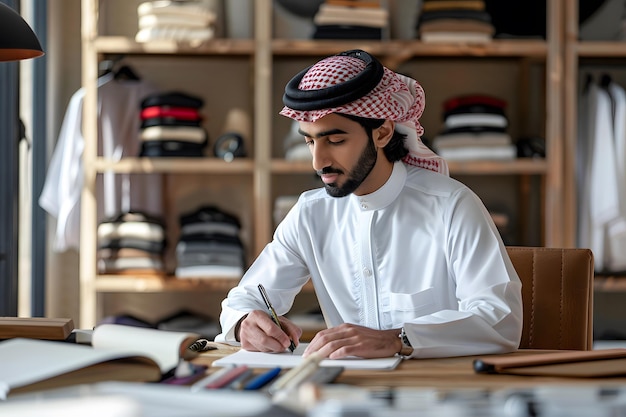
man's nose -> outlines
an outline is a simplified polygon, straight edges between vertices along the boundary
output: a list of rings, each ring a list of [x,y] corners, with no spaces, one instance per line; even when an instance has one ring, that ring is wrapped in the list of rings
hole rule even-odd
[[[324,146],[321,146],[316,144],[316,145],[310,148],[312,155],[312,163],[314,170],[318,171],[322,169],[331,165],[330,159],[327,151]]]

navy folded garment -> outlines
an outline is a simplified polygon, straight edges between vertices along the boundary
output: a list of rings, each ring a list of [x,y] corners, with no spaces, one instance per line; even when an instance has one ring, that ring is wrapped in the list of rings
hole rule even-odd
[[[453,115],[464,114],[495,114],[505,116],[505,110],[501,107],[488,105],[488,104],[477,103],[475,104],[459,105],[443,113],[444,119],[449,116]]]
[[[180,237],[180,241],[187,242],[214,242],[218,244],[230,245],[234,245],[241,246],[241,241],[238,236],[218,234],[205,234],[199,233],[197,234],[187,235],[183,235]]]
[[[203,157],[204,155],[203,149],[204,149],[206,145],[182,141],[162,140],[155,141],[143,141],[142,144],[140,154],[141,157]]]
[[[204,105],[204,101],[202,98],[188,94],[188,93],[173,91],[174,92],[158,93],[146,97],[141,103],[141,107],[144,108],[155,106],[169,106],[199,108]]]
[[[451,10],[429,11],[421,13],[418,20],[418,24],[429,21],[445,19],[455,19],[472,20],[487,23],[491,23],[491,17],[489,13],[485,11],[466,9],[449,9]]]
[[[503,127],[483,126],[477,126],[469,125],[467,126],[463,126],[454,128],[450,128],[443,130],[442,134],[467,133],[475,133],[490,132],[505,133],[507,129]]]
[[[208,234],[218,234],[232,236],[237,236],[239,232],[239,226],[235,224],[222,222],[203,222],[201,223],[190,223],[182,226],[180,231],[181,235]]]
[[[131,238],[109,239],[106,238],[98,240],[98,249],[115,249],[130,248],[142,250],[154,254],[158,254],[162,253],[164,246],[164,242],[156,242],[135,238]]]
[[[215,248],[209,249],[211,252],[204,251],[201,253],[188,253],[187,246],[181,243],[177,247],[177,267],[187,267],[205,265],[243,266],[243,252],[240,250],[232,253],[228,253],[223,250],[215,250]]]
[[[190,224],[209,222],[226,223],[240,227],[240,223],[238,218],[212,205],[205,205],[192,212],[186,213],[180,216],[180,223],[182,227]]]
[[[380,28],[348,25],[317,25],[313,35],[313,39],[359,39],[382,40],[382,28]]]
[[[179,119],[172,117],[154,117],[142,121],[140,126],[142,130],[143,129],[155,126],[178,126],[197,127],[201,127],[201,120],[187,120]]]

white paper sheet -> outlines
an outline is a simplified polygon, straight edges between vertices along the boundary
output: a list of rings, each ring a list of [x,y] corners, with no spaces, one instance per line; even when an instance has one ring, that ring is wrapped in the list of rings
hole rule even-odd
[[[303,360],[302,355],[307,345],[306,343],[301,343],[293,353],[287,351],[280,353],[251,352],[242,349],[232,354],[219,359],[213,362],[213,366],[217,366],[221,367],[233,364],[238,365],[245,365],[256,368],[269,368],[278,366],[284,368],[291,368],[295,367]],[[326,359],[321,362],[319,366],[341,366],[347,369],[374,370],[393,370],[403,360],[399,357],[394,356],[392,357],[369,359],[356,358],[334,359],[336,360]]]

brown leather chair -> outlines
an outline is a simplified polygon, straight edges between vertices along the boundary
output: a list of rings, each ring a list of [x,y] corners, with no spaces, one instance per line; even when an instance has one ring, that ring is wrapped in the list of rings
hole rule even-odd
[[[509,246],[507,251],[522,282],[523,314],[523,330],[520,348],[534,349],[591,350],[593,342],[593,280],[594,276],[593,255],[590,249],[530,247],[517,247]]]

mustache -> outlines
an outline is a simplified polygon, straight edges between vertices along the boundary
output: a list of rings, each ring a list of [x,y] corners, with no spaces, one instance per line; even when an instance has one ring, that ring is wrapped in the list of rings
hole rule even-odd
[[[324,168],[316,171],[316,174],[319,176],[326,174],[343,174],[343,172],[342,170],[330,167],[326,167]]]

